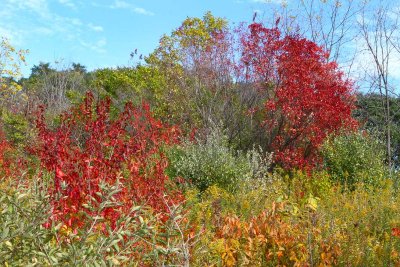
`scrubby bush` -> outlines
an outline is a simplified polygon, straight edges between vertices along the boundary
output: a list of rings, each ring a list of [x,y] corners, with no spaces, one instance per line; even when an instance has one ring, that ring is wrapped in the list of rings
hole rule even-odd
[[[336,137],[332,137],[326,141],[322,149],[322,153],[324,160],[325,167],[334,182],[338,182],[351,188],[353,188],[356,183],[363,183],[372,186],[377,186],[380,182],[387,174],[387,169],[384,163],[385,153],[383,149],[383,145],[376,139],[372,136],[365,133],[360,132],[358,133],[345,133]]]
[[[343,190],[339,187],[334,187],[321,198],[318,202],[319,219],[327,226],[325,230],[325,235],[329,236],[336,232],[341,233],[341,237],[337,242],[341,245],[342,252],[337,265],[344,266],[395,266],[400,264],[400,239],[392,230],[399,228],[400,224],[399,199],[398,195],[393,192],[392,180],[386,180],[381,187],[373,190],[366,190],[364,186],[360,185],[355,187],[353,191]]]
[[[284,179],[289,182],[290,193],[296,197],[296,199],[301,199],[310,195],[310,194],[317,197],[324,197],[326,193],[331,191],[333,186],[332,180],[330,175],[325,171],[316,171],[309,173],[302,171],[296,171],[293,175],[292,179]]]
[[[23,114],[13,113],[14,112],[4,110],[2,113],[2,117],[1,117],[3,125],[3,127],[6,136],[9,141],[17,145],[22,145],[26,144],[29,132],[29,124],[27,118],[22,115]]]
[[[206,138],[206,142],[188,142],[170,151],[169,156],[171,164],[168,172],[174,177],[182,177],[188,180],[201,191],[205,191],[210,185],[215,185],[230,192],[236,191],[243,180],[247,178],[265,178],[267,172],[270,165],[270,157],[266,157],[260,152],[254,149],[246,154],[234,151],[228,146],[227,139],[219,130],[213,130]]]

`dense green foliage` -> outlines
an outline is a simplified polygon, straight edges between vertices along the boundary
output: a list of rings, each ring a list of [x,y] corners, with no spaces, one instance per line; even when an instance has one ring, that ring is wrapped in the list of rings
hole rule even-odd
[[[262,159],[266,157],[254,149],[246,154],[234,152],[228,145],[227,138],[219,131],[214,129],[207,137],[204,143],[200,140],[195,143],[186,143],[181,147],[177,147],[171,150],[170,155],[170,175],[173,177],[184,177],[202,192],[212,185],[215,185],[230,192],[235,192],[244,180],[254,178],[258,175],[259,178],[264,179],[269,169],[269,163]]]
[[[387,178],[387,171],[384,164],[384,160],[385,156],[384,151],[384,147],[382,143],[365,133],[345,133],[341,135],[327,140],[322,150],[324,158],[325,167],[333,180],[349,187],[354,187],[355,184],[360,183],[364,183],[368,185],[376,186],[380,184],[385,176]]]
[[[386,125],[384,113],[384,96],[379,94],[369,93],[371,94],[359,94],[357,98],[357,103],[358,109],[354,111],[354,115],[360,122],[363,128],[371,132],[374,132],[380,139],[384,140],[385,132],[388,126],[390,127],[391,133],[391,141],[392,161],[394,162],[395,168],[399,168],[400,142],[400,98],[393,96],[389,97],[390,113],[391,120],[389,126]]]
[[[29,130],[29,124],[26,118],[22,115],[17,113],[16,115],[15,113],[5,110],[4,110],[2,114],[3,129],[4,129],[7,139],[13,143],[22,145],[27,141]]]

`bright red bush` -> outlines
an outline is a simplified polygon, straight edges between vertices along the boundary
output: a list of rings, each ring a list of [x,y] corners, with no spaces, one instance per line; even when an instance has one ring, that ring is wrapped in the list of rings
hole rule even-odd
[[[10,164],[9,160],[6,156],[7,152],[11,149],[10,145],[7,141],[3,132],[0,129],[0,163],[1,173],[0,171],[1,176],[8,175],[9,175],[9,170]]]
[[[161,150],[163,144],[170,144],[178,142],[179,129],[175,127],[168,127],[153,118],[148,105],[144,104],[139,108],[127,104],[123,112],[114,120],[110,120],[110,99],[102,100],[96,106],[92,94],[88,94],[82,104],[62,116],[61,125],[52,131],[46,124],[44,117],[44,108],[40,113],[37,120],[37,126],[39,133],[39,144],[31,150],[40,158],[42,166],[54,175],[54,186],[50,191],[52,198],[53,220],[61,220],[68,225],[79,225],[83,222],[82,211],[92,216],[100,215],[114,223],[121,212],[127,212],[135,204],[146,204],[160,211],[166,209],[165,201],[180,201],[182,197],[178,191],[167,189],[170,182],[164,171],[167,166],[167,161]],[[98,205],[91,198],[101,201],[98,194],[101,190],[99,185],[102,183],[113,184],[118,180],[123,184],[123,189],[114,196],[120,202],[122,206],[102,209],[101,214],[94,214],[83,204]],[[169,198],[165,197],[168,193]]]
[[[268,94],[265,104],[263,125],[267,131],[269,143],[267,147],[274,152],[276,161],[286,168],[312,166],[318,161],[317,150],[327,136],[342,129],[352,129],[356,127],[356,122],[351,116],[355,100],[351,82],[345,79],[335,62],[328,62],[328,53],[314,43],[297,35],[282,36],[278,28],[269,29],[258,23],[252,23],[246,31],[242,31],[240,35],[242,56],[240,66],[247,82],[256,84],[260,90],[266,90]]]

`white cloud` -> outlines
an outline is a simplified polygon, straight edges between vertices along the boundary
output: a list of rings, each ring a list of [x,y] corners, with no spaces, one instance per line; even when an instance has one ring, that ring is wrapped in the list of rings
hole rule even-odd
[[[73,2],[70,0],[58,0],[58,2],[62,5],[69,7],[73,9],[76,9],[77,7],[74,2]]]
[[[54,34],[54,31],[49,28],[45,27],[38,27],[34,29],[35,32],[41,35],[50,35]]]
[[[250,0],[250,2],[257,3],[274,4],[280,5],[287,6],[288,2],[288,0]]]
[[[10,30],[10,28],[8,27],[2,27],[0,24],[0,37],[4,37],[11,41],[12,44],[15,45],[21,46],[23,43],[22,38],[23,34],[24,33],[19,30]]]
[[[25,40],[27,36],[36,32],[35,29],[43,25],[37,25],[37,23],[32,21],[30,17],[34,16],[37,21],[46,20],[51,15],[49,11],[47,1],[45,0],[1,0],[2,4],[0,12],[0,35],[8,38],[13,45],[23,46]],[[25,27],[24,28],[24,24],[29,25],[29,28]]]
[[[132,7],[133,6],[128,3],[124,1],[116,0],[115,0],[114,4],[111,6],[114,8],[128,9]]]
[[[136,6],[125,1],[119,0],[115,0],[113,4],[110,7],[110,8],[115,9],[126,9],[138,14],[150,16],[153,16],[154,14],[154,13],[143,8],[139,7]]]
[[[76,18],[71,18],[73,19],[69,19],[73,25],[79,26],[83,25],[82,24],[81,20]]]
[[[20,10],[24,10],[35,13],[36,14],[43,18],[49,18],[51,15],[49,9],[47,0],[5,0],[8,4],[12,5],[16,8]]]
[[[28,41],[42,37],[51,36],[58,39],[61,38],[70,42],[100,53],[106,53],[105,47],[106,39],[101,39],[93,44],[85,40],[92,37],[86,37],[88,31],[99,33],[103,31],[103,27],[92,24],[85,24],[80,18],[64,16],[53,11],[50,4],[52,0],[0,0],[2,7],[0,10],[0,36],[4,36],[10,39],[11,43],[20,47],[25,48]],[[70,7],[79,5],[83,2],[76,0],[57,0],[57,2]]]
[[[89,23],[88,26],[92,31],[98,32],[102,32],[104,30],[102,26],[91,24],[93,23]]]
[[[106,49],[104,47],[106,46],[107,42],[105,38],[103,38],[94,43],[92,43],[84,41],[80,41],[80,44],[85,47],[90,49],[98,53],[106,53]]]
[[[136,13],[146,15],[152,16],[155,14],[153,13],[148,11],[143,8],[142,8],[137,7],[133,8],[133,11]]]

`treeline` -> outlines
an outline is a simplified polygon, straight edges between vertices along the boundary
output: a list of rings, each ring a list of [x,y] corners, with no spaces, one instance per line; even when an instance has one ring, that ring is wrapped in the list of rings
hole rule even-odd
[[[195,129],[197,134],[209,132],[211,128],[216,127],[223,129],[229,138],[229,143],[236,149],[247,150],[255,144],[262,144],[263,129],[250,129],[250,124],[260,124],[255,115],[245,111],[260,107],[265,101],[250,85],[243,82],[229,86],[237,88],[229,90],[231,97],[238,101],[246,101],[250,103],[236,103],[244,105],[243,110],[235,110],[237,106],[232,107],[221,114],[213,111],[216,107],[221,108],[226,106],[225,100],[217,99],[211,99],[216,103],[207,103],[207,98],[196,104],[196,97],[186,92],[187,96],[182,96],[182,105],[176,105],[180,99],[173,99],[173,92],[167,89],[166,78],[160,71],[158,67],[147,64],[141,64],[131,67],[106,68],[88,72],[85,66],[78,63],[72,63],[70,68],[51,67],[51,63],[40,63],[33,67],[29,77],[20,79],[16,82],[21,88],[20,94],[24,100],[13,103],[8,100],[7,109],[2,110],[2,120],[8,139],[16,144],[23,144],[29,136],[28,124],[28,114],[33,115],[39,105],[45,105],[50,121],[55,119],[63,112],[80,102],[89,91],[95,94],[98,98],[110,97],[113,101],[113,107],[117,110],[121,110],[124,104],[130,101],[140,105],[142,101],[149,103],[156,117],[167,123],[182,125],[187,133]],[[355,107],[351,114],[359,123],[359,127],[384,143],[386,127],[384,108],[385,97],[377,93],[369,93],[357,92],[356,96]],[[393,167],[397,170],[399,158],[399,97],[390,96],[392,137],[391,146]],[[183,110],[183,103],[193,107]],[[207,116],[221,116],[211,119]],[[199,95],[199,99],[208,97]],[[247,100],[237,100],[242,97]],[[202,106],[195,109],[195,105]],[[214,107],[207,107],[207,105],[214,105]],[[205,114],[208,110],[209,114]]]

